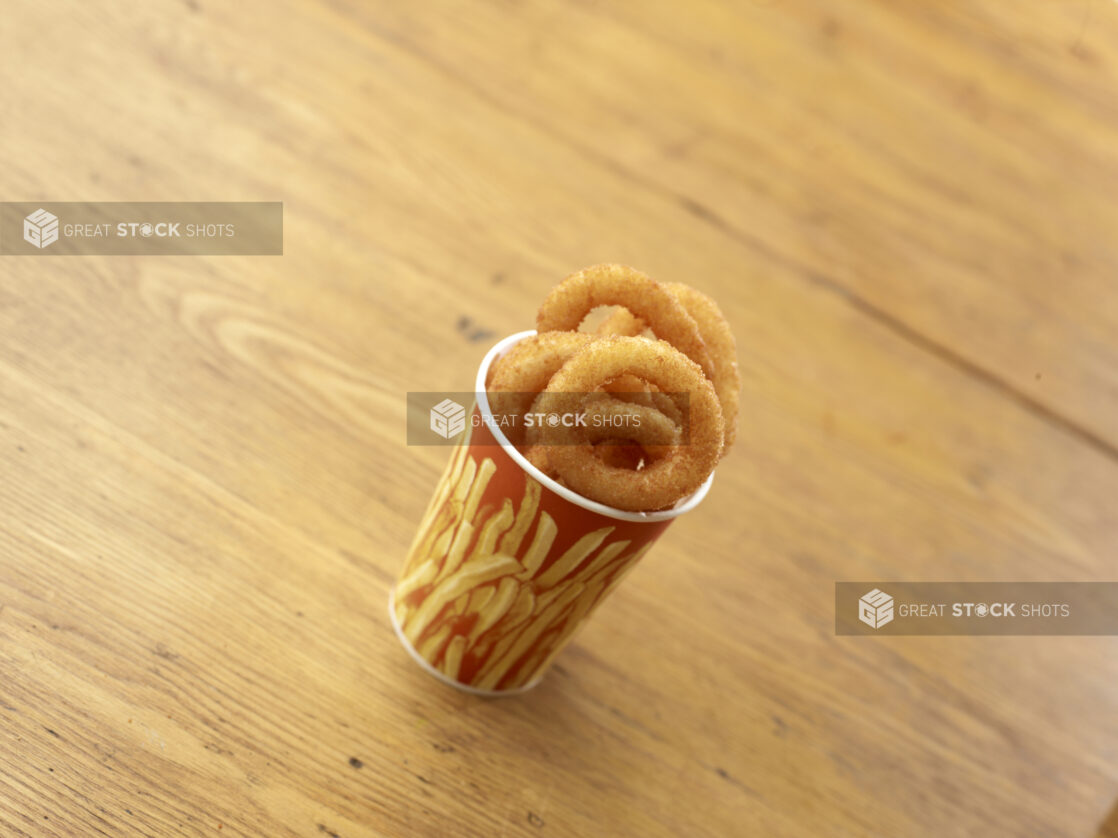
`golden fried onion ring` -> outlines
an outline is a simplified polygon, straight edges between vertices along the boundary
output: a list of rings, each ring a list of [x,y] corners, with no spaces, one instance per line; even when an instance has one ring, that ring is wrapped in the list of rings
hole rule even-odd
[[[736,342],[729,324],[717,303],[710,297],[687,285],[680,283],[669,283],[664,286],[677,297],[696,322],[713,363],[713,373],[711,379],[722,408],[725,432],[723,455],[729,449],[735,439],[740,398],[741,382],[737,361]]]
[[[735,439],[739,407],[741,382],[737,362],[736,345],[732,330],[716,302],[710,297],[683,283],[666,283],[662,286],[673,294],[696,322],[713,364],[712,380],[722,408],[725,430],[724,456]],[[646,323],[624,308],[618,308],[599,325],[595,333],[600,336],[618,335],[633,336],[641,334],[646,329]]]
[[[537,329],[540,333],[577,330],[590,311],[600,306],[616,305],[622,306],[646,324],[658,338],[667,341],[700,366],[708,377],[712,377],[713,365],[697,324],[678,299],[659,283],[630,267],[613,264],[602,264],[586,268],[571,275],[556,286],[545,299],[537,314]]]
[[[575,352],[584,347],[593,339],[590,335],[577,332],[549,332],[528,338],[518,343],[506,354],[494,362],[490,370],[487,389],[490,395],[490,405],[493,415],[499,417],[511,417],[510,422],[501,426],[515,446],[523,442],[524,430],[520,419],[528,410],[536,394],[545,389],[554,374]]]
[[[619,509],[638,511],[667,508],[698,489],[711,473],[721,453],[724,433],[721,409],[714,388],[697,364],[666,342],[627,337],[612,337],[595,340],[573,355],[552,378],[543,395],[566,396],[570,412],[578,412],[586,395],[604,382],[629,373],[651,383],[665,393],[688,393],[690,443],[671,447],[666,455],[639,470],[613,467],[595,455],[593,446],[582,428],[560,425],[533,428],[528,441],[548,447],[548,463],[572,490],[591,499]],[[561,397],[547,407],[553,411],[562,401]]]

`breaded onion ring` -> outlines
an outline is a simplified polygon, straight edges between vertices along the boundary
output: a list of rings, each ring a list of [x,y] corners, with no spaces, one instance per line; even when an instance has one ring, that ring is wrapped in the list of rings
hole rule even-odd
[[[520,419],[528,410],[536,394],[545,389],[555,372],[577,351],[594,339],[591,335],[575,332],[549,332],[527,338],[517,344],[505,355],[494,362],[490,369],[488,387],[491,411],[495,417],[511,417],[510,424],[503,424],[502,428],[512,443],[518,445],[523,442],[524,430]]]
[[[585,406],[584,413],[587,419],[586,438],[593,444],[595,453],[604,462],[615,467],[635,469],[667,456],[681,441],[681,429],[678,422],[654,406],[612,399],[608,401],[591,401]],[[675,416],[680,416],[679,410],[665,394],[657,394],[671,405]],[[621,440],[618,435],[626,435]]]
[[[548,454],[548,450],[545,446],[537,445],[532,445],[525,448],[522,453],[529,462],[548,477],[555,479],[559,476],[552,466]]]
[[[724,456],[735,439],[740,398],[740,376],[738,371],[735,339],[729,325],[716,302],[710,297],[683,283],[665,283],[664,287],[676,297],[696,322],[713,364],[713,372],[710,376],[722,407],[725,426]],[[641,334],[646,327],[645,322],[624,308],[618,308],[599,325],[595,333],[600,336],[619,335],[635,336]]]
[[[654,407],[678,425],[682,422],[681,412],[669,394],[662,393],[656,387],[631,374],[626,374],[604,384],[601,389],[606,392],[613,394],[618,399],[648,406]]]
[[[655,407],[606,397],[586,401],[583,411],[587,424],[586,436],[592,443],[622,435],[644,446],[674,446],[680,443],[680,428],[667,416]]]
[[[623,306],[647,324],[658,338],[668,342],[698,364],[710,378],[713,371],[712,363],[696,323],[683,306],[665,287],[635,269],[615,264],[603,264],[586,268],[568,277],[556,286],[545,299],[537,315],[537,329],[540,333],[576,330],[591,310],[599,306],[614,305]]]
[[[666,508],[698,489],[711,473],[721,453],[724,432],[720,405],[711,383],[706,379],[700,367],[666,342],[627,337],[597,339],[572,356],[553,377],[544,393],[567,394],[575,411],[582,397],[602,382],[630,372],[667,392],[688,393],[690,443],[672,447],[665,457],[637,471],[609,466],[596,456],[583,428],[544,424],[539,431],[539,443],[549,446],[548,461],[573,491],[618,509],[640,511]]]
[[[616,307],[597,327],[594,333],[598,336],[639,336],[646,330],[647,326],[644,321],[636,317],[626,307]]]
[[[693,288],[681,283],[671,283],[664,286],[677,297],[696,322],[713,363],[713,375],[711,379],[722,408],[725,432],[723,456],[728,450],[736,437],[741,385],[737,361],[736,344],[733,333],[719,306],[712,298]]]
[[[682,431],[678,424],[654,406],[629,402],[602,392],[579,393],[572,399],[569,392],[555,393],[546,391],[535,397],[529,411],[535,417],[560,416],[565,413],[578,414],[583,437],[594,445],[620,437],[640,446],[652,458],[662,456],[682,441]],[[527,429],[525,440],[529,450],[547,450],[540,442],[543,434],[543,425],[537,422]],[[668,400],[666,394],[658,394]],[[533,456],[543,456],[536,452]]]

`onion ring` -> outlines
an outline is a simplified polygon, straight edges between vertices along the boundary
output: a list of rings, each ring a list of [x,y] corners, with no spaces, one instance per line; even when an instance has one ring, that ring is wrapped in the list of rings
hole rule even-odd
[[[573,354],[593,340],[592,336],[576,332],[549,332],[528,338],[518,343],[505,355],[494,362],[490,369],[487,388],[490,395],[491,412],[496,417],[511,417],[510,421],[502,427],[510,441],[517,446],[523,442],[524,430],[519,420],[528,410],[537,393],[545,389],[553,375]]]
[[[725,441],[723,455],[729,450],[736,436],[741,384],[738,368],[735,339],[727,321],[716,302],[710,297],[683,283],[665,283],[664,287],[674,295],[696,322],[713,364],[713,372],[710,376],[722,407],[725,426]],[[595,334],[601,336],[617,335],[630,336],[640,335],[646,327],[645,322],[625,308],[618,308],[599,325]]]
[[[725,432],[723,456],[735,440],[740,400],[741,381],[738,367],[735,337],[719,306],[712,298],[693,288],[681,283],[671,283],[664,286],[677,297],[696,322],[713,363],[713,375],[711,379],[722,408]]]
[[[582,436],[593,445],[601,447],[621,438],[628,444],[639,445],[650,459],[661,457],[672,448],[681,444],[682,433],[678,423],[654,406],[626,401],[603,392],[577,393],[544,391],[535,398],[530,408],[531,416],[540,418],[526,429],[525,440],[530,451],[542,461],[548,446],[541,444],[545,421],[543,417],[561,416],[566,413],[579,416],[576,426],[583,428]],[[678,413],[678,409],[665,394],[657,394],[664,397]]]
[[[523,450],[523,454],[529,462],[548,477],[554,479],[558,477],[557,473],[551,465],[547,447],[540,445],[531,445]]]
[[[653,406],[624,401],[616,398],[588,399],[582,411],[587,424],[586,437],[593,443],[600,442],[605,439],[614,438],[621,434],[644,447],[655,446],[672,446],[680,444],[680,428],[669,417]]]
[[[579,412],[584,420],[584,437],[592,445],[597,457],[612,466],[636,469],[641,463],[661,459],[681,443],[681,430],[677,423],[653,406],[636,404],[597,393],[579,394],[578,407],[571,403],[570,394],[543,392],[533,401],[530,411],[534,416]],[[543,432],[540,424],[533,424],[526,432],[526,457],[542,471],[553,477],[554,470],[547,453],[551,447],[540,442]],[[627,448],[626,452],[610,452],[610,448]]]
[[[639,336],[646,330],[647,326],[644,321],[636,317],[625,307],[619,306],[598,325],[595,331],[596,336],[609,336],[613,335],[626,336]]]
[[[670,395],[660,392],[658,388],[631,374],[625,374],[614,379],[602,386],[602,390],[610,393],[619,399],[656,408],[677,425],[682,424],[682,414]]]
[[[712,376],[713,366],[697,324],[678,299],[663,286],[639,271],[622,265],[602,264],[586,268],[571,275],[556,286],[545,299],[537,314],[537,329],[540,333],[576,330],[591,310],[604,305],[622,305],[636,317],[644,321],[657,337],[670,343],[700,366],[708,377]]]
[[[539,428],[538,443],[550,446],[547,459],[571,489],[584,496],[619,509],[640,511],[666,508],[698,489],[714,468],[722,450],[724,431],[720,405],[713,387],[697,364],[666,342],[629,337],[610,337],[593,341],[570,358],[552,378],[544,394],[567,395],[574,406],[601,382],[630,372],[667,392],[689,393],[690,444],[674,446],[664,457],[639,470],[612,467],[597,457],[582,428],[546,424]]]

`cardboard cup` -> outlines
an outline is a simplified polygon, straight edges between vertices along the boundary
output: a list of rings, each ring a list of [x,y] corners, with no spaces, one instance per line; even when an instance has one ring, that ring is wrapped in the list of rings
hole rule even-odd
[[[492,362],[535,331],[525,331],[501,340],[486,355],[478,371],[471,421],[436,488],[389,600],[389,613],[398,638],[414,659],[431,674],[454,687],[482,695],[506,695],[524,691],[538,684],[551,662],[598,606],[674,519],[694,508],[707,495],[713,475],[694,493],[669,510],[643,513],[620,510],[583,498],[541,473],[514,448],[492,420],[485,382]]]

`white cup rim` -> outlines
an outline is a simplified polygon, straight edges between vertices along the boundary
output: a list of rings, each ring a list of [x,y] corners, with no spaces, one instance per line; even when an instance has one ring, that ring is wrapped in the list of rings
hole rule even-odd
[[[704,499],[713,481],[713,472],[696,491],[669,509],[649,512],[636,512],[618,509],[586,498],[561,485],[538,469],[516,449],[493,420],[486,387],[489,367],[495,359],[505,354],[513,345],[536,334],[536,330],[526,330],[509,336],[496,343],[486,354],[479,368],[475,386],[475,399],[488,430],[509,456],[524,470],[548,489],[581,508],[616,520],[645,523],[671,520],[693,509]]]

